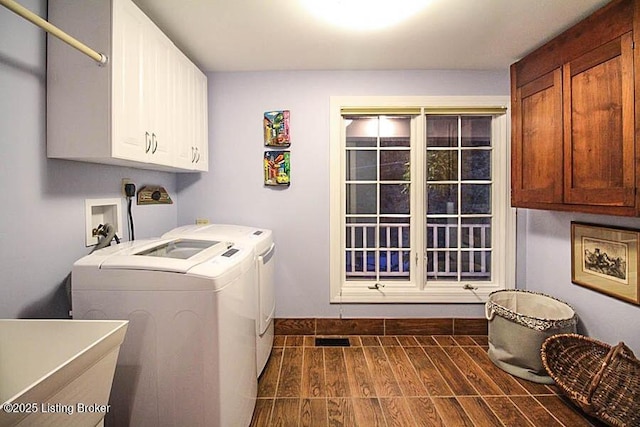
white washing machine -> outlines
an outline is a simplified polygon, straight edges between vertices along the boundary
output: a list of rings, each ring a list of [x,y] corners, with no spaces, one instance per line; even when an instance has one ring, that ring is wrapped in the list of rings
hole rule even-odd
[[[111,408],[105,420],[106,425],[128,426],[246,426],[250,424],[257,394],[255,322],[255,256],[253,247],[206,239],[163,238],[152,240],[129,242],[99,250],[77,261],[72,269],[72,301],[73,317],[77,319],[125,319],[130,321],[128,332],[120,351],[110,400]]]
[[[206,225],[188,225],[176,228],[163,235],[163,237],[204,238],[233,241],[240,244],[253,246],[255,253],[257,266],[256,285],[257,316],[256,329],[257,367],[257,376],[263,371],[272,350],[274,334],[275,298],[275,283],[274,279],[275,261],[275,245],[273,241],[273,234],[271,230],[239,225],[221,224],[208,224]]]

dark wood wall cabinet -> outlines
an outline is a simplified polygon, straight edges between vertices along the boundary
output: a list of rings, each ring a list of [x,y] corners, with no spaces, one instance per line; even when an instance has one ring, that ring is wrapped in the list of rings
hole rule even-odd
[[[640,201],[636,190],[640,185],[640,148],[636,141],[640,135],[640,56],[638,51],[640,31],[640,0],[615,0],[511,66],[512,138],[512,206],[527,208],[631,216],[640,215]]]

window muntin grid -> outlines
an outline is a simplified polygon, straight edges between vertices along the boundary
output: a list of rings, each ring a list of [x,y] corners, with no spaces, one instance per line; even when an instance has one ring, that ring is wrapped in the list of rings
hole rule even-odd
[[[492,225],[493,221],[492,198],[493,184],[491,162],[493,147],[491,136],[492,116],[472,115],[426,115],[426,228],[425,233],[426,245],[426,281],[492,281]]]
[[[405,282],[410,280],[410,264],[411,244],[410,233],[411,203],[410,198],[411,116],[376,116],[343,117],[346,126],[345,157],[345,258],[345,279],[350,280],[398,281]]]

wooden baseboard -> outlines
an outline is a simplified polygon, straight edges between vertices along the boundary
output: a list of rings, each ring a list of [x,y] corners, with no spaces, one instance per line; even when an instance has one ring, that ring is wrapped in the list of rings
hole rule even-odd
[[[276,318],[275,323],[275,335],[282,335],[488,335],[488,321],[483,318],[414,318],[392,319],[375,319],[355,318],[349,319],[327,318]]]

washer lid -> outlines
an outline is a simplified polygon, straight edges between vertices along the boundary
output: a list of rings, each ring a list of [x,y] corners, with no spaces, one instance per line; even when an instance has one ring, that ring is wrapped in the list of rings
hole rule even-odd
[[[272,230],[266,229],[262,229],[250,226],[230,224],[209,224],[205,225],[187,225],[176,228],[164,234],[163,238],[175,237],[192,238],[203,238],[229,240],[235,243],[246,242],[254,246],[257,254],[262,254],[267,252],[270,248],[273,242]]]
[[[193,267],[214,257],[224,252],[233,245],[229,243],[213,240],[197,239],[173,238],[153,241],[145,245],[127,248],[106,257],[100,264],[100,269],[133,269],[185,273]]]

